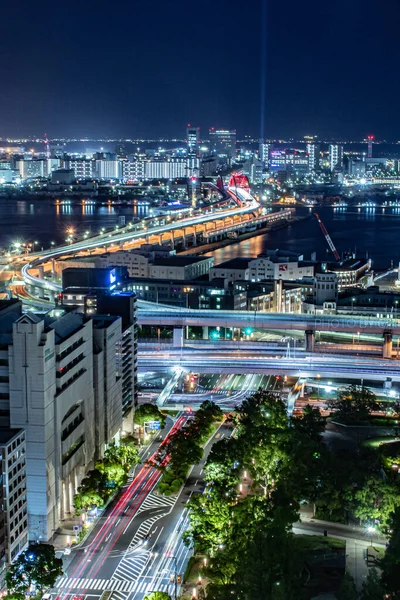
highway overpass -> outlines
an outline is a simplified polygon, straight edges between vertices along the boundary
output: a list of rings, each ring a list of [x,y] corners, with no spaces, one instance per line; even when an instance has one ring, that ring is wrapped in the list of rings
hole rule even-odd
[[[161,236],[168,232],[173,235],[173,231],[189,231],[196,236],[196,227],[201,227],[207,232],[206,225],[213,222],[216,228],[216,223],[227,219],[227,229],[235,225],[234,218],[238,219],[237,225],[240,226],[242,217],[249,215],[259,216],[261,208],[256,199],[244,190],[234,188],[229,194],[238,196],[238,205],[231,208],[203,211],[199,214],[195,214],[178,219],[168,221],[169,217],[156,217],[135,225],[130,230],[128,225],[121,231],[101,234],[95,237],[58,247],[53,250],[37,253],[31,257],[30,262],[24,265],[21,271],[22,277],[26,284],[34,288],[45,289],[53,294],[61,292],[61,285],[43,276],[32,275],[30,271],[41,266],[55,258],[71,256],[102,248],[110,250],[110,246],[116,246],[115,250],[123,248],[124,244],[142,240],[150,239],[150,236]]]
[[[138,314],[139,325],[168,326],[174,328],[173,345],[178,347],[184,344],[184,328],[188,326],[195,327],[216,327],[232,329],[243,329],[248,328],[260,330],[305,331],[306,341],[306,350],[313,353],[314,347],[315,331],[326,332],[373,334],[382,335],[383,345],[382,351],[384,358],[392,358],[392,335],[400,335],[400,321],[396,319],[385,319],[366,316],[338,315],[314,315],[291,313],[268,313],[253,311],[232,311],[185,309],[177,309],[162,305],[156,305],[152,303],[142,302]]]
[[[269,374],[267,373],[294,376],[300,378],[314,378],[318,375],[322,378],[333,379],[337,378],[354,380],[359,383],[361,379],[383,382],[390,379],[395,382],[400,382],[400,361],[387,361],[380,359],[343,356],[307,355],[297,358],[289,358],[279,355],[264,355],[246,351],[214,351],[202,352],[189,348],[181,348],[180,350],[162,351],[143,351],[139,353],[138,360],[139,372],[170,372],[181,368],[189,372],[200,373]]]

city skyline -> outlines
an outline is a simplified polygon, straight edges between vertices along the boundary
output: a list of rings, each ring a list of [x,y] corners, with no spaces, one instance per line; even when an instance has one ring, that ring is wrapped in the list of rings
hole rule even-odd
[[[150,6],[122,4],[119,11],[110,12],[105,2],[78,4],[73,1],[69,14],[44,0],[40,6],[26,5],[23,21],[10,6],[4,7],[4,21],[9,24],[0,43],[3,56],[9,57],[0,68],[0,74],[6,91],[1,100],[0,136],[28,136],[46,131],[50,137],[171,137],[183,129],[182,123],[196,123],[204,131],[210,126],[234,128],[246,135],[261,137],[260,122],[265,114],[265,137],[300,137],[308,133],[319,133],[321,137],[347,137],[361,139],[372,130],[379,139],[399,139],[400,133],[392,123],[399,83],[388,74],[395,71],[398,51],[394,44],[395,25],[400,8],[391,1],[391,12],[374,13],[372,0],[345,3],[341,0],[323,9],[313,0],[301,7],[290,1],[285,12],[266,0],[244,6],[236,2],[205,0],[200,12],[178,0],[174,4],[174,9],[157,1]],[[260,89],[265,80],[265,95]]]

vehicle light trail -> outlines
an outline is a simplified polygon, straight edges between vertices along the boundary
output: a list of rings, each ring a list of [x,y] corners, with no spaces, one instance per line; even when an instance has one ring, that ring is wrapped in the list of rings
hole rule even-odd
[[[146,465],[142,467],[137,475],[123,493],[115,505],[112,509],[105,522],[90,545],[84,562],[81,563],[70,576],[70,580],[82,578],[88,562],[91,562],[97,552],[102,544],[107,544],[101,550],[101,554],[91,566],[85,578],[89,579],[93,578],[98,572],[118,540],[124,532],[125,524],[122,520],[115,528],[114,519],[119,517],[132,501],[132,494],[135,499],[134,503],[130,504],[131,510],[126,513],[126,518],[132,519],[146,496],[151,490],[161,476],[160,472],[155,470],[149,475],[149,469]],[[150,457],[153,459],[159,450],[161,448],[168,444],[169,440],[185,422],[188,418],[185,416],[181,416],[177,420],[154,454]],[[58,596],[59,600],[63,600],[67,598],[74,586],[73,584],[67,587],[64,592]],[[79,597],[83,597],[86,593],[86,590],[80,590]],[[164,464],[169,461],[169,457],[165,457]],[[89,584],[87,589],[90,589]]]

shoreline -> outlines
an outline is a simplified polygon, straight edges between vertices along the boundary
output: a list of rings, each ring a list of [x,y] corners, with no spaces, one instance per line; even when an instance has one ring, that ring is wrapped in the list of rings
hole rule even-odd
[[[313,218],[309,215],[303,216],[295,216],[276,226],[269,226],[239,235],[238,238],[234,239],[227,238],[210,243],[201,245],[177,252],[180,256],[191,255],[203,255],[218,249],[237,244],[249,239],[263,235],[269,232],[287,228],[290,225],[298,223]]]

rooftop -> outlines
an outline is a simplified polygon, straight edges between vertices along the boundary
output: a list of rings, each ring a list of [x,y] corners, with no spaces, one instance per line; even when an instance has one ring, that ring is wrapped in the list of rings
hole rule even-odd
[[[0,445],[4,445],[6,444],[23,431],[22,429],[15,429],[3,427],[0,427]]]
[[[172,256],[165,258],[156,258],[152,264],[155,266],[185,266],[201,262],[202,261],[209,260],[213,257],[206,256],[202,257],[180,256]]]
[[[234,258],[227,261],[214,266],[214,268],[237,269],[247,269],[249,264],[252,260],[255,260],[252,258],[241,258],[237,257],[239,258]]]

